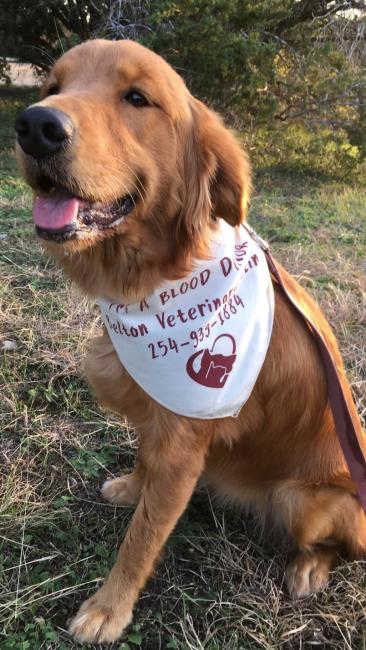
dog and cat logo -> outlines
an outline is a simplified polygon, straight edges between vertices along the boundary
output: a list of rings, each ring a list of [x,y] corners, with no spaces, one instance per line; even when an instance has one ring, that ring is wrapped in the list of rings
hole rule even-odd
[[[234,337],[229,334],[220,334],[214,341],[211,349],[205,348],[196,352],[190,356],[185,367],[190,378],[202,385],[211,388],[222,388],[225,384],[233,368],[236,357],[236,343]],[[231,349],[230,355],[218,352],[217,349],[224,349],[228,347]],[[221,339],[220,343],[217,342]]]

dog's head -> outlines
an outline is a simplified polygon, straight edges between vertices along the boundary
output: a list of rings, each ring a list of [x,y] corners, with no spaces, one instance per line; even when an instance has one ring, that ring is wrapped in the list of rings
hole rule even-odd
[[[40,101],[24,110],[16,120],[18,166],[35,193],[33,215],[37,232],[49,250],[71,268],[73,257],[98,260],[101,269],[114,263],[110,256],[118,253],[125,265],[123,284],[131,284],[131,276],[144,266],[154,275],[154,266],[168,270],[169,265],[179,265],[179,254],[186,258],[194,253],[206,236],[215,215],[237,226],[245,217],[251,186],[249,163],[235,140],[216,114],[190,95],[182,79],[162,58],[135,42],[93,40],[71,49],[55,64],[43,86]]]

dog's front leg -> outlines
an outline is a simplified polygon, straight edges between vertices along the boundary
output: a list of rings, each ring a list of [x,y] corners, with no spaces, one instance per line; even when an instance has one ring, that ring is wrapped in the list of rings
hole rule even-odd
[[[133,607],[140,591],[151,573],[162,548],[178,519],[185,509],[204,467],[205,456],[209,445],[208,434],[196,435],[190,427],[180,422],[178,436],[171,432],[166,437],[161,436],[158,444],[151,445],[150,439],[144,458],[146,476],[139,502],[119,552],[117,561],[106,581],[96,594],[83,604],[71,624],[70,631],[78,640],[86,642],[111,642],[117,639],[131,620]]]
[[[113,479],[105,481],[101,490],[103,497],[111,503],[118,505],[136,505],[140,498],[145,479],[146,473],[144,465],[138,460],[133,471]]]

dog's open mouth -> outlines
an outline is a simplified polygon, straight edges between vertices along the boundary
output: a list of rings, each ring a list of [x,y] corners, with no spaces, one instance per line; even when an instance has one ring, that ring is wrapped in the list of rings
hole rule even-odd
[[[61,242],[71,239],[86,230],[93,228],[101,229],[114,228],[122,222],[136,205],[137,197],[132,194],[127,194],[114,202],[107,204],[91,201],[75,196],[68,190],[62,187],[53,187],[46,196],[36,196],[33,208],[33,218],[38,235],[42,238]]]

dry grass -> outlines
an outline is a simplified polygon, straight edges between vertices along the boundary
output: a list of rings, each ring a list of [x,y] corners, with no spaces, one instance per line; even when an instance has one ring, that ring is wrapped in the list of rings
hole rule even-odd
[[[21,95],[2,100],[5,120],[2,159],[0,206],[0,355],[1,432],[0,561],[0,648],[63,650],[76,647],[66,633],[66,622],[85,596],[107,572],[132,512],[129,508],[115,508],[102,501],[98,489],[103,480],[133,464],[135,442],[133,432],[97,407],[77,369],[87,338],[99,325],[98,313],[67,284],[59,271],[44,258],[34,239],[30,216],[30,197],[17,178],[10,147],[10,124],[15,104],[28,101]],[[131,629],[113,649],[248,650],[253,648],[294,650],[312,647],[357,650],[366,647],[365,615],[366,597],[365,562],[347,563],[335,571],[329,588],[322,594],[295,603],[283,591],[283,573],[291,549],[287,541],[272,538],[271,531],[260,537],[254,520],[234,510],[222,510],[204,490],[197,493],[170,540],[163,559],[139,602]],[[365,322],[366,306],[364,192],[331,186],[304,191],[300,182],[287,185],[265,179],[253,203],[253,222],[263,235],[272,239],[276,254],[322,304],[338,334],[361,415],[366,416]]]

